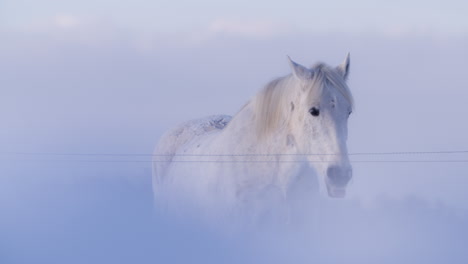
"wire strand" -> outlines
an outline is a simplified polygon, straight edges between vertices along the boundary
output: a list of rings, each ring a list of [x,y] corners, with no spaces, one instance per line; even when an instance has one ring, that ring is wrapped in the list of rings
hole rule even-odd
[[[282,161],[254,160],[242,160],[238,161],[234,160],[226,160],[222,161],[216,160],[189,160],[161,161],[139,160],[52,160],[12,160],[10,161],[23,162],[68,162],[91,163],[164,163],[168,162],[175,163],[299,163],[303,162],[320,163],[326,163],[331,161],[319,161],[297,160]],[[468,163],[468,160],[357,160],[355,161],[349,161],[352,163]]]
[[[174,154],[176,155],[168,154],[151,154],[129,153],[76,153],[54,152],[0,152],[0,155],[14,155],[37,156],[97,156],[120,157],[136,156],[145,157],[244,157],[267,156],[332,156],[341,155],[343,154],[329,153],[309,153],[287,154],[283,153],[271,154]],[[451,150],[447,151],[422,151],[388,152],[362,152],[348,153],[349,156],[368,156],[391,155],[423,155],[446,154],[467,154],[468,150]]]

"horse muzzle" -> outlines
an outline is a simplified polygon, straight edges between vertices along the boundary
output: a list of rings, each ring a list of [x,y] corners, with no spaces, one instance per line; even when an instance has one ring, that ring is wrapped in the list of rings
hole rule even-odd
[[[348,183],[352,177],[352,169],[347,166],[343,167],[339,166],[330,166],[327,170],[327,178],[326,182],[327,190],[329,196],[335,198],[341,198],[345,197],[346,193],[346,187]]]

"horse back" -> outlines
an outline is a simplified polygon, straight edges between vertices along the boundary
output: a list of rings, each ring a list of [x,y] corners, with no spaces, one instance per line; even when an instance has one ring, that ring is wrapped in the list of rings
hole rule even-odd
[[[161,138],[155,149],[153,157],[153,190],[155,193],[163,181],[167,171],[175,155],[179,153],[183,153],[185,147],[195,140],[210,132],[219,131],[224,129],[232,118],[231,116],[223,115],[214,115],[209,117],[188,121],[165,133]]]

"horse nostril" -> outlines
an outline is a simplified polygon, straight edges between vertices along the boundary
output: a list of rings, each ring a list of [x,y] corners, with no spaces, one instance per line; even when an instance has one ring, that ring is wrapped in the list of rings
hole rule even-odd
[[[344,187],[349,181],[351,178],[352,174],[351,170],[341,168],[341,167],[336,166],[332,166],[327,169],[327,175],[330,181],[335,185]]]

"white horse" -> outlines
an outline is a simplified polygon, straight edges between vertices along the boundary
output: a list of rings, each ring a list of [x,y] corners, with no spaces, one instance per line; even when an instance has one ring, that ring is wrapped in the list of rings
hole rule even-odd
[[[343,63],[336,67],[330,67],[322,63],[317,64],[309,69],[294,62],[288,56],[292,74],[271,81],[233,117],[220,115],[187,122],[166,133],[156,147],[153,160],[153,189],[156,202],[166,201],[165,205],[177,202],[190,203],[204,209],[213,207],[231,209],[248,204],[253,205],[263,196],[273,196],[281,200],[287,200],[292,194],[296,185],[300,187],[309,186],[299,183],[304,178],[322,178],[329,197],[343,197],[348,183],[353,175],[347,152],[347,122],[353,108],[353,99],[346,82],[349,71],[350,60],[349,53]]]

